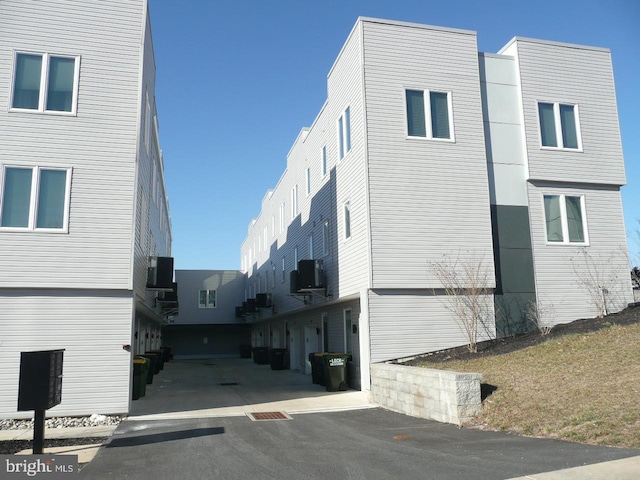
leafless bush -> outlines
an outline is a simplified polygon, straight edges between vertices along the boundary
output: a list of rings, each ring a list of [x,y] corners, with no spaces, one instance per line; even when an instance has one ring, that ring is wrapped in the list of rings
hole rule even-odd
[[[550,303],[548,304],[539,300],[537,301],[529,301],[527,308],[527,316],[531,322],[533,322],[543,336],[549,334],[553,327],[553,319],[555,316],[555,309],[554,305]]]
[[[431,263],[432,271],[441,284],[446,296],[445,306],[454,314],[466,337],[468,345],[469,352],[477,352],[477,343],[482,332],[490,333],[493,320],[493,294],[491,269],[487,267],[482,259],[463,259],[459,257],[452,261],[445,257],[442,261]]]

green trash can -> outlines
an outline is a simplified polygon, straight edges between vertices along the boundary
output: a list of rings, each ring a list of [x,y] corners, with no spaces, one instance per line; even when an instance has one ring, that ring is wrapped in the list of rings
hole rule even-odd
[[[340,391],[344,391],[348,390],[347,375],[346,371],[347,363],[350,356],[351,355],[338,353],[327,353],[322,356],[324,368],[324,374],[326,382],[326,390],[330,392]]]
[[[159,349],[155,349],[153,350],[149,350],[145,353],[153,353],[158,355],[158,364],[159,364],[157,373],[159,373],[159,370],[163,370],[164,368],[164,357],[165,355],[163,351]]]
[[[324,371],[323,359],[324,353],[322,352],[314,352],[309,354],[309,362],[311,363],[312,373],[312,383],[317,384],[322,386],[326,386]]]
[[[159,365],[158,354],[146,352],[148,353],[140,354],[138,356],[150,359],[150,364],[148,376],[147,380],[147,384],[151,384],[153,379],[153,375],[159,373],[160,370]]]
[[[286,349],[280,348],[271,348],[269,351],[270,361],[272,371],[273,370],[285,370],[285,357]]]
[[[254,363],[261,365],[265,365],[270,363],[269,354],[269,347],[254,347],[253,353],[254,357]]]
[[[149,359],[137,357],[133,361],[133,379],[132,400],[136,400],[145,396],[146,392],[147,377],[149,365]]]

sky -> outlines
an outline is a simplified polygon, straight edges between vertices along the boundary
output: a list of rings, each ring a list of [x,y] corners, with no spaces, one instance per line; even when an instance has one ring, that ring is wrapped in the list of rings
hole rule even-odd
[[[631,237],[640,236],[640,57],[640,0],[481,0],[450,0],[443,2],[420,0],[183,0],[149,0],[157,72],[156,100],[173,232],[173,254],[176,269],[240,269],[240,248],[252,218],[258,217],[266,191],[275,187],[286,167],[286,156],[301,129],[311,125],[326,99],[326,81],[328,72],[359,16],[381,18],[477,31],[479,51],[495,53],[513,37],[518,36],[603,47],[611,49],[627,178],[622,197],[631,254],[640,265],[640,241]]]

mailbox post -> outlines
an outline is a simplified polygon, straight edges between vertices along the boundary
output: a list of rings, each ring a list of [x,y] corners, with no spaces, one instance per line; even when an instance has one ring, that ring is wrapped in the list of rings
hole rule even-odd
[[[61,403],[63,360],[64,349],[56,350],[28,352],[21,352],[18,400],[18,411],[27,411],[34,410],[34,431],[33,454],[42,454],[44,445],[45,411],[50,408]]]

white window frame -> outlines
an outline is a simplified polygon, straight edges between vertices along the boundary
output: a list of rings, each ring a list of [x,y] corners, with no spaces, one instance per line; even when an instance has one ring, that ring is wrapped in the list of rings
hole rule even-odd
[[[77,115],[77,104],[79,84],[80,55],[66,55],[24,51],[14,51],[13,65],[11,83],[9,110],[11,112],[19,112],[42,113],[58,115],[74,116]],[[16,76],[16,72],[18,55],[24,55],[41,56],[42,60],[39,96],[39,104],[37,109],[30,109],[13,107]],[[71,111],[66,111],[50,110],[46,109],[46,99],[48,91],[48,85],[51,57],[56,58],[63,58],[74,59],[74,76],[72,100]]]
[[[145,93],[145,120],[144,139],[145,149],[148,154],[150,152],[151,140],[151,105],[149,99],[148,88]]]
[[[327,149],[325,144],[322,148],[321,153],[321,175],[323,178],[326,177],[327,173]]]
[[[275,224],[275,214],[273,214],[271,220],[271,236],[272,238],[275,237],[276,233]]]
[[[286,280],[286,258],[284,255],[281,260],[282,279],[281,281],[283,284]]]
[[[351,238],[352,234],[352,224],[351,205],[349,200],[343,203],[343,219],[344,239],[347,240]],[[347,221],[348,218],[348,223]]]
[[[285,229],[286,224],[285,215],[286,209],[285,202],[280,203],[279,212],[279,217],[280,215],[279,222],[279,233],[282,233]]]
[[[311,233],[308,237],[308,244],[309,254],[308,258],[312,260],[313,258],[314,260],[314,252],[313,237],[313,233]]]
[[[351,308],[343,309],[343,317],[344,347],[344,351],[347,355],[353,353],[353,330],[352,332],[353,324],[353,313]],[[349,324],[347,327],[347,312],[349,315]],[[351,349],[348,349],[350,345]]]
[[[346,157],[352,149],[351,123],[351,117],[350,106],[347,106],[338,119],[337,123],[338,157],[340,161]]]
[[[311,168],[307,166],[305,174],[305,188],[307,198],[310,195],[311,191]]]
[[[329,253],[329,244],[330,240],[329,231],[329,221],[324,221],[322,229],[323,249],[322,251],[323,257],[327,256]]]
[[[31,170],[31,193],[29,203],[28,227],[0,227],[0,231],[35,232],[60,233],[68,233],[69,223],[70,199],[72,175],[73,171],[72,167],[51,167],[12,165],[0,165],[0,217],[2,214],[3,208],[4,192],[6,173],[7,168]],[[62,171],[66,172],[66,179],[65,188],[63,226],[60,228],[37,228],[37,223],[38,197],[40,189],[41,170],[52,171]]]
[[[295,246],[294,249],[294,270],[297,270],[298,268],[298,263],[299,259],[298,252],[298,246]]]
[[[454,143],[455,139],[454,119],[453,115],[452,92],[433,89],[434,90],[420,88],[404,87],[404,107],[406,135],[407,139],[418,139]],[[409,135],[409,119],[407,109],[407,92],[410,91],[422,91],[423,95],[425,118],[425,124],[426,136]],[[439,93],[448,95],[447,96],[449,131],[450,137],[446,138],[434,137],[431,110],[430,97],[431,93]]]
[[[263,231],[263,251],[266,252],[268,251],[268,228],[265,224]]]
[[[291,218],[292,220],[296,218],[299,212],[298,207],[298,186],[299,185],[295,184],[291,191]]]
[[[544,150],[555,150],[575,152],[583,152],[583,146],[581,136],[581,130],[579,110],[578,104],[563,102],[559,102],[540,100],[536,102],[536,113],[538,120],[538,128],[540,148]],[[554,124],[557,146],[549,146],[543,145],[542,132],[539,109],[541,104],[552,104],[554,113]],[[578,144],[577,148],[569,147],[564,147],[564,139],[562,133],[562,124],[560,114],[560,106],[566,106],[573,107],[574,111],[577,144]]]
[[[542,193],[541,197],[545,239],[546,245],[553,246],[561,245],[572,246],[589,246],[589,241],[588,228],[586,206],[585,195],[575,194]],[[548,241],[547,223],[546,219],[547,217],[544,202],[544,196],[556,196],[560,198],[559,204],[560,202],[561,221],[563,240],[561,241]],[[582,219],[582,223],[584,242],[571,242],[569,238],[569,234],[566,204],[566,197],[576,197],[580,198],[580,204]]]
[[[198,293],[198,308],[206,308],[208,309],[217,308],[217,289],[200,289]],[[205,295],[205,302],[203,303],[201,299],[202,292],[206,292]],[[213,293],[213,302],[211,297]]]

